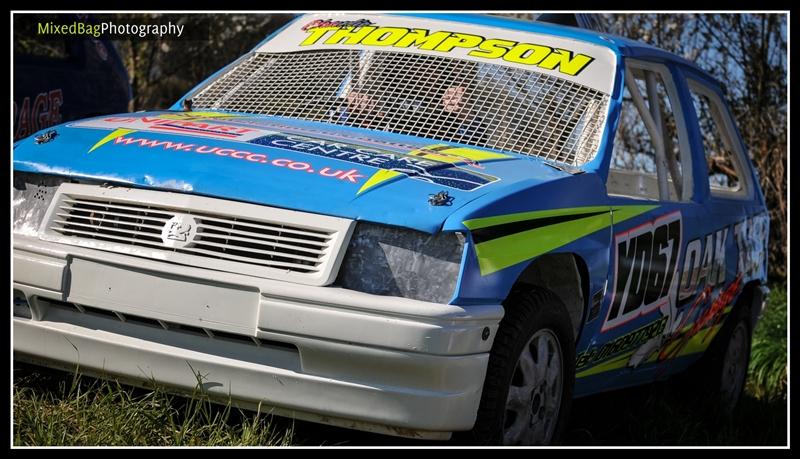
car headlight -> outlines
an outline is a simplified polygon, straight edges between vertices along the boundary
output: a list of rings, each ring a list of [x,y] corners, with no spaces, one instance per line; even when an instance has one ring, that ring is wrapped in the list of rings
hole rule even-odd
[[[40,226],[60,184],[71,181],[70,177],[65,177],[43,174],[15,171],[13,183],[13,233],[29,236],[36,236]]]
[[[441,233],[434,235],[412,230],[391,227],[363,222],[358,222],[340,269],[337,284],[345,288],[373,294],[395,296],[440,303],[448,303],[453,296],[460,269],[465,237],[460,233]]]

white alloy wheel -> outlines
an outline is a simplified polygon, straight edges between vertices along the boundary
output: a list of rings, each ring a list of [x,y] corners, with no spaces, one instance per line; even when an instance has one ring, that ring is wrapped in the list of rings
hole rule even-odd
[[[563,389],[563,359],[561,347],[557,336],[550,329],[541,329],[535,333],[528,343],[523,347],[513,374],[507,397],[503,436],[503,445],[545,445],[551,442],[557,424]]]

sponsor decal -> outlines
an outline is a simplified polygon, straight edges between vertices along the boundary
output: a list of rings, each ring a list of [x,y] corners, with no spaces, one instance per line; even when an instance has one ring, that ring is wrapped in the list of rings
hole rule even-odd
[[[591,367],[579,373],[578,378],[629,366],[635,368],[644,363],[659,363],[681,356],[703,352],[717,333],[747,281],[764,277],[766,270],[766,250],[769,220],[766,213],[762,213],[704,235],[688,242],[684,249],[685,253],[677,296],[667,297],[668,307],[652,308],[661,310],[663,315],[654,322],[626,335],[615,339],[603,346],[609,345],[633,333],[664,321],[666,325],[658,335],[638,344],[635,349],[629,352],[620,350],[621,356],[614,358],[611,351],[612,358],[601,360],[605,356],[593,347],[578,356],[584,356],[581,365]],[[734,279],[726,284],[726,249],[730,233],[734,237],[738,252],[736,275]],[[614,297],[608,317],[617,318],[620,313],[612,308],[621,307]],[[623,285],[625,273],[615,273],[616,286]],[[645,298],[638,310],[646,312],[649,307]],[[627,256],[629,247],[624,245],[620,256]],[[634,258],[634,263],[644,264],[645,257]],[[639,234],[640,228],[629,232]],[[625,242],[617,238],[618,246]],[[591,358],[597,354],[602,358]]]
[[[680,251],[676,251],[680,243],[680,218],[678,212],[660,218],[653,224],[646,224],[616,236],[617,257],[614,276],[616,289],[607,317],[605,330],[612,328],[627,315],[640,311],[639,315],[650,311],[654,304],[667,299],[667,283],[674,281],[672,274],[674,264],[680,256]],[[769,222],[766,214],[760,214],[688,241],[685,247],[677,297],[676,309],[684,308],[690,298],[694,298],[692,309],[700,299],[707,298],[716,287],[726,283],[726,250],[730,233],[734,235],[738,251],[737,269],[738,277],[750,279],[762,277],[765,271],[765,251]],[[659,260],[668,268],[665,272],[652,272],[654,261]],[[660,295],[657,293],[660,279],[664,280]],[[648,284],[643,284],[646,275]],[[646,250],[649,244],[652,250]]]
[[[606,331],[628,322],[638,317],[659,309],[665,314],[669,314],[671,299],[677,286],[676,275],[680,255],[682,228],[681,212],[674,212],[615,236],[615,246],[614,289],[610,307],[601,330]]]
[[[183,116],[176,114],[134,117],[128,116],[119,116],[88,120],[70,124],[70,126],[106,129],[115,128],[114,132],[123,134],[138,131],[167,133],[219,139],[245,141],[264,135],[267,131],[253,127],[240,126],[217,121],[218,116],[199,115],[195,113],[188,113]],[[114,137],[101,140],[91,148],[91,152]],[[223,116],[221,118],[231,118]]]
[[[344,170],[324,167],[316,171],[310,163],[283,158],[272,159],[267,154],[228,148],[215,147],[199,144],[157,140],[123,135],[114,138],[114,145],[125,146],[134,146],[142,148],[155,148],[166,150],[199,154],[209,154],[253,163],[285,168],[296,171],[316,174],[325,177],[333,178],[349,183],[358,184],[365,176],[357,169]]]
[[[330,21],[320,20],[309,23],[300,28],[308,35],[299,43],[300,47],[315,45],[358,45],[380,48],[414,48],[420,50],[449,53],[457,49],[466,50],[468,56],[490,60],[502,59],[507,62],[533,66],[548,70],[554,70],[566,75],[577,76],[594,61],[594,57],[566,49],[556,48],[541,44],[523,42],[452,31],[375,25],[364,19],[358,21]]]
[[[137,131],[131,129],[127,129],[119,128],[121,129],[116,129],[96,143],[87,151],[90,153],[109,142],[117,139],[124,135],[132,133]]]
[[[664,316],[656,321],[600,345],[593,346],[582,352],[577,355],[576,368],[581,368],[596,364],[614,357],[625,352],[635,348],[652,339],[661,336],[665,329],[667,324],[668,317]]]
[[[719,330],[723,321],[729,312],[733,301],[741,291],[743,285],[741,274],[725,288],[720,290],[715,298],[712,293],[712,287],[706,287],[702,293],[696,297],[690,308],[679,315],[678,320],[671,320],[673,316],[665,315],[653,322],[599,347],[599,351],[592,348],[579,355],[582,370],[575,376],[580,378],[627,367],[633,369],[645,363],[651,364],[664,362],[674,358],[704,351]],[[661,367],[658,378],[668,368]],[[603,349],[608,349],[604,353],[609,356],[603,360]],[[619,344],[620,340],[631,347]],[[596,354],[600,358],[593,358]]]
[[[343,133],[332,130],[324,130],[295,126],[261,120],[239,120],[238,124],[251,124],[260,126],[287,133],[326,138],[332,140],[337,140],[349,143],[358,143],[359,145],[372,146],[382,149],[386,149],[399,152],[408,152],[420,147],[404,143],[383,140],[351,133]],[[510,157],[507,155],[501,155],[505,157]]]
[[[282,133],[270,129],[287,126],[255,120],[240,120],[238,116],[212,112],[193,112],[161,114],[137,117],[133,116],[110,117],[71,123],[70,127],[114,129],[90,148],[89,153],[109,143],[148,146],[178,145],[163,148],[193,151],[196,145],[128,137],[132,133],[141,132],[167,133],[227,140],[277,148],[310,155],[320,156],[379,169],[361,186],[358,195],[397,178],[405,177],[466,191],[472,191],[501,179],[481,172],[484,168],[482,162],[511,159],[510,155],[468,148],[455,147],[443,144],[420,147],[404,144],[383,142],[361,137],[356,138],[377,147],[358,145],[340,141]],[[352,174],[343,174],[344,178],[356,184],[362,176],[354,170]],[[354,138],[327,132],[312,132],[350,140]],[[289,127],[287,130],[306,131],[302,128]],[[201,152],[210,147],[200,146]]]
[[[679,299],[681,301],[696,295],[698,288],[712,287],[725,282],[726,268],[725,249],[729,228],[726,227],[693,240],[687,244],[681,278],[681,283]]]
[[[482,163],[496,160],[513,159],[511,155],[480,150],[471,148],[455,147],[444,144],[422,146],[390,141],[349,133],[341,133],[336,131],[324,130],[294,126],[262,120],[242,119],[235,122],[244,125],[256,125],[263,128],[268,128],[288,133],[310,136],[348,143],[356,143],[362,147],[375,147],[380,150],[388,150],[396,152],[428,157],[436,160],[473,168],[484,171],[485,167]]]
[[[477,218],[462,222],[470,230],[478,260],[481,276],[486,276],[506,268],[531,259],[576,241],[598,231],[610,227],[612,223],[612,214],[615,222],[620,222],[655,209],[659,206],[589,206],[585,207],[553,209]]]
[[[467,149],[453,149],[457,152],[449,156],[438,150],[421,149],[407,153],[401,153],[315,138],[276,133],[251,140],[250,143],[283,149],[307,154],[335,159],[365,166],[381,169],[369,179],[359,191],[359,194],[392,179],[403,176],[422,181],[466,191],[472,191],[485,185],[498,181],[497,177],[459,167],[454,165],[471,160],[463,150]],[[485,153],[474,150],[467,150],[476,154]],[[498,160],[503,155],[496,155]]]
[[[139,131],[173,133],[212,138],[234,140],[245,140],[271,131],[243,126],[239,126],[217,121],[235,119],[240,115],[211,112],[197,112],[185,113],[177,112],[136,117],[132,116],[118,116],[86,120],[68,124],[69,127],[91,128],[108,130],[112,129],[111,133],[96,143],[89,149],[89,153],[120,136]]]
[[[769,217],[767,213],[763,213],[751,217],[735,224],[733,230],[738,250],[737,272],[741,273],[751,279],[766,279],[766,267],[768,239],[769,233]]]
[[[367,19],[362,18],[357,20],[350,21],[332,20],[334,19],[322,20],[314,20],[304,25],[301,30],[305,31],[316,28],[323,27],[343,28],[346,27],[357,27],[373,25],[373,22]]]
[[[676,357],[699,332],[706,331],[700,340],[700,344],[710,345],[710,339],[716,334],[711,331],[716,332],[715,326],[721,325],[725,313],[742,289],[742,274],[740,273],[728,286],[721,290],[716,298],[712,302],[712,287],[708,286],[696,299],[686,313],[682,314],[683,318],[679,321],[675,331],[665,338],[658,356],[658,362]]]
[[[62,123],[62,115],[60,111],[64,101],[62,89],[59,88],[37,94],[31,104],[31,97],[24,97],[20,106],[18,106],[16,101],[13,102],[15,126],[14,141],[28,136],[39,130]]]

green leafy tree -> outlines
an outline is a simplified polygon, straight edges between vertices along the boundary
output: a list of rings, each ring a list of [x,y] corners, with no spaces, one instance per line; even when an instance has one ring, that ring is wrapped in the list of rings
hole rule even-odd
[[[119,24],[130,23],[140,24],[147,23],[165,24],[169,21],[184,26],[184,37],[178,38],[166,36],[160,39],[144,39],[133,37],[114,41],[128,70],[133,93],[131,111],[158,109],[164,109],[172,104],[190,89],[230,62],[248,51],[294,16],[286,14],[220,14],[121,14],[97,15],[102,20],[109,20]]]

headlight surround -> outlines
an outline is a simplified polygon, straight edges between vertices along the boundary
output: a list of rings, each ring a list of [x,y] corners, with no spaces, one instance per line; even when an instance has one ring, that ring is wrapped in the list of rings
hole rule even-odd
[[[13,220],[13,233],[28,236],[37,236],[39,228],[60,184],[72,180],[66,177],[44,174],[14,171],[13,188],[13,205],[14,209]]]
[[[337,284],[342,287],[372,294],[394,296],[439,303],[448,303],[453,296],[459,274],[465,240],[464,234],[451,232],[433,235],[413,230],[392,227],[365,222],[358,222],[340,269]]]

